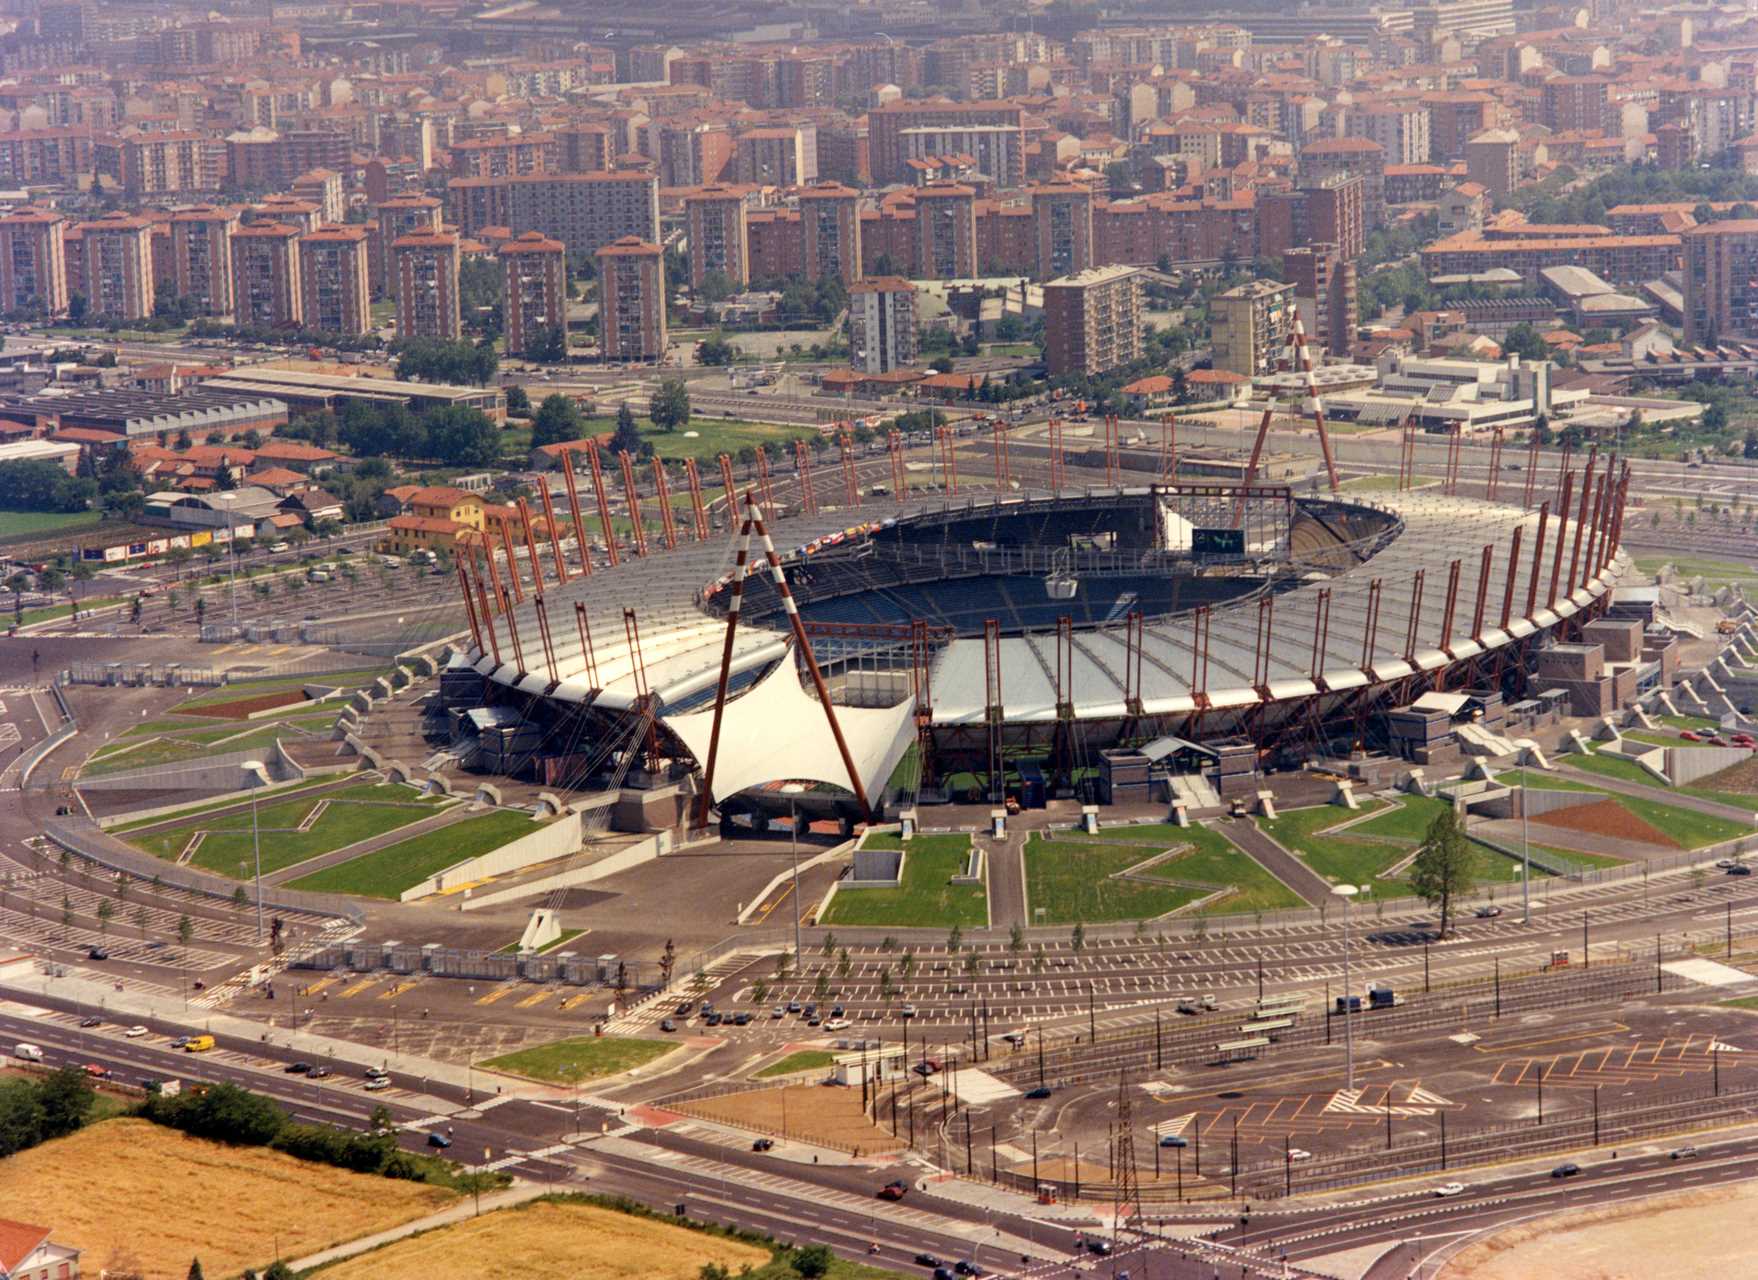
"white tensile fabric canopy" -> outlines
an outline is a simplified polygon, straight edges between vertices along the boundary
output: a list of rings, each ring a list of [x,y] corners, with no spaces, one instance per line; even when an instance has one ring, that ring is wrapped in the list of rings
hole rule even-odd
[[[823,706],[805,690],[796,674],[790,652],[768,675],[725,705],[713,789],[720,798],[772,782],[791,780],[821,782],[852,790]],[[913,700],[907,698],[896,706],[882,709],[836,706],[836,717],[870,803],[877,804],[880,792],[914,737]],[[700,711],[665,718],[665,722],[706,768],[714,714],[712,704]]]

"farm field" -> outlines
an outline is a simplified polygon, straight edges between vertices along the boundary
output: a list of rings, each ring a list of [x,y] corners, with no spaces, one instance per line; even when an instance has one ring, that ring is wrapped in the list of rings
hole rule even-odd
[[[261,1269],[277,1255],[296,1257],[429,1214],[456,1200],[453,1192],[419,1183],[387,1179],[307,1162],[263,1148],[236,1148],[196,1138],[142,1120],[123,1118],[99,1123],[0,1161],[0,1202],[9,1218],[52,1225],[56,1240],[83,1250],[82,1267],[86,1275],[133,1270],[145,1280],[182,1280],[196,1256],[209,1276],[235,1276],[247,1267]],[[102,1170],[102,1195],[93,1194],[94,1171]],[[199,1211],[168,1211],[174,1206],[199,1207]]]
[[[916,836],[909,842],[900,887],[838,891],[822,921],[826,925],[863,926],[984,927],[988,922],[987,896],[983,885],[952,885],[949,879],[965,870],[971,842],[967,835]],[[888,832],[867,837],[866,848],[898,848],[899,840]]]

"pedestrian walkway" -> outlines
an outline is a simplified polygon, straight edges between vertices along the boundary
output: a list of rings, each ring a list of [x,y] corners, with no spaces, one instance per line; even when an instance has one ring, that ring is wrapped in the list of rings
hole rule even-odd
[[[355,1256],[418,1233],[453,1224],[484,1213],[515,1206],[551,1193],[554,1188],[536,1183],[525,1183],[482,1197],[479,1203],[467,1197],[446,1209],[388,1230],[354,1240],[289,1262],[292,1271],[300,1272]]]

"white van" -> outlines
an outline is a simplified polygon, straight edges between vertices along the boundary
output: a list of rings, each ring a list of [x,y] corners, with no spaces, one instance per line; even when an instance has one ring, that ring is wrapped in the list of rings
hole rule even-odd
[[[327,582],[331,580],[331,574],[326,570],[314,568],[308,571],[307,577],[310,582],[317,583]]]
[[[21,1042],[16,1045],[14,1052],[16,1058],[23,1060],[35,1062],[42,1062],[44,1056],[41,1048],[35,1044]]]

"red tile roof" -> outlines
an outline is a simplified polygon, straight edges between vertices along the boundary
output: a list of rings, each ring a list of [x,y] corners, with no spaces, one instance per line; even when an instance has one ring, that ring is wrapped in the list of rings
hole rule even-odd
[[[0,1273],[10,1273],[18,1269],[26,1258],[49,1238],[50,1232],[48,1228],[0,1218]]]

